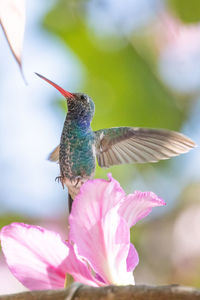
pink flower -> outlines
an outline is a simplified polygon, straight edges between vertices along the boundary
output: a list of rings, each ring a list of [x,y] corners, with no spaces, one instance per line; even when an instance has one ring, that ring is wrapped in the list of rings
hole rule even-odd
[[[1,231],[1,245],[9,268],[16,278],[25,286],[30,289],[50,289],[63,288],[67,272],[73,277],[75,281],[94,286],[102,286],[112,284],[121,285],[134,284],[134,279],[132,272],[138,263],[138,254],[134,247],[130,242],[130,229],[135,223],[149,214],[154,206],[160,206],[165,205],[164,201],[151,192],[136,192],[127,196],[117,181],[109,175],[109,181],[98,179],[88,181],[82,187],[73,204],[72,211],[69,217],[70,230],[69,231],[68,241],[62,241],[59,235],[51,231],[46,230],[40,227],[18,223],[14,223],[4,227]]]

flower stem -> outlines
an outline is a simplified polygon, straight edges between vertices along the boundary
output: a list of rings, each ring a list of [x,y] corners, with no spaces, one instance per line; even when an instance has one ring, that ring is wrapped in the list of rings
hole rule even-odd
[[[67,272],[65,279],[64,287],[66,288],[70,286],[74,281],[73,277],[69,274]]]

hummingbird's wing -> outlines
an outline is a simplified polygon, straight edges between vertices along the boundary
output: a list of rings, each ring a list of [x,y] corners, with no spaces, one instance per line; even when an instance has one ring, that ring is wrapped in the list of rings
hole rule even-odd
[[[48,159],[49,160],[53,162],[58,162],[59,160],[59,155],[60,145],[59,145],[49,154]]]
[[[156,162],[162,160],[184,153],[196,146],[192,140],[180,133],[162,129],[155,129],[127,127],[115,127],[117,128],[112,128],[95,131],[96,143],[96,154],[98,163],[100,167],[108,167],[114,165],[136,163]]]

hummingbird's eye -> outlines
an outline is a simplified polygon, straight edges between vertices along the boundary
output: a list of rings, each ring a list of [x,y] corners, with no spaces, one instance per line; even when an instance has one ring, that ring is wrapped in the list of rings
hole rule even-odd
[[[81,97],[81,100],[85,100],[86,99],[84,95],[81,95],[80,99]]]

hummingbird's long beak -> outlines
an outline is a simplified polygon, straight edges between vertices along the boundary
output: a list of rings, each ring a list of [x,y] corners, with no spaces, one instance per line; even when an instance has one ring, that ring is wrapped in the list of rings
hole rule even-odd
[[[71,93],[63,89],[59,86],[50,80],[43,76],[35,72],[36,75],[50,84],[54,87],[66,98],[74,98],[74,95]]]

